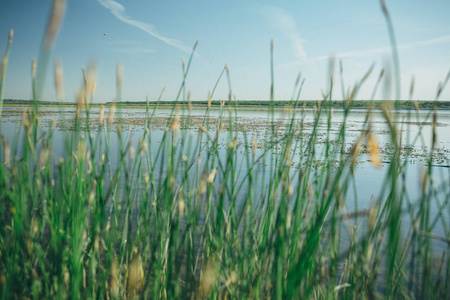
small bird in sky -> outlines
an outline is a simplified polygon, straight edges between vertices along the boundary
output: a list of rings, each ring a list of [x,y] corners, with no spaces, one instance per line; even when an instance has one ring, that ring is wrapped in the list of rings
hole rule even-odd
[[[103,35],[106,36],[108,35],[108,32],[104,32]]]

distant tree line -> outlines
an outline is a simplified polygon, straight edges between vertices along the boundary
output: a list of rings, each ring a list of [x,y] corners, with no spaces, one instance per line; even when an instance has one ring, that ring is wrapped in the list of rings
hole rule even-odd
[[[396,109],[416,109],[417,107],[421,109],[450,109],[450,101],[436,101],[424,100],[420,101],[412,100],[353,100],[350,104],[352,108],[361,109],[373,108],[374,109],[380,108],[383,104]],[[227,100],[223,101],[213,100],[210,106],[217,107],[221,105],[233,105],[245,107],[248,106],[265,107],[269,108],[272,107],[280,108],[290,106],[294,106],[299,108],[304,107],[312,108],[319,105],[317,100],[292,101],[280,100],[269,101],[265,100]],[[325,101],[320,101],[320,105],[336,108],[344,108],[346,105],[346,101],[342,100],[329,100]],[[148,105],[152,106],[156,105],[165,106],[171,106],[176,104],[181,105],[188,105],[188,101],[164,101],[156,102],[150,101]],[[122,101],[119,105],[130,106],[146,106],[148,102],[140,101]],[[204,106],[208,105],[208,101],[204,100],[194,100],[189,103],[194,106]],[[111,102],[106,103],[111,105]]]
[[[262,100],[227,100],[223,101],[215,100],[210,101],[212,107],[218,107],[221,105],[234,105],[244,107],[250,107],[271,108],[269,107],[281,108],[291,106],[300,108],[304,107],[311,108],[320,104],[327,107],[339,108],[343,108],[347,105],[345,100],[328,100],[324,101],[310,100],[297,101],[277,100],[272,101]],[[352,108],[361,109],[373,108],[374,109],[380,108],[383,104],[396,109],[416,109],[417,107],[421,109],[450,109],[450,101],[410,100],[353,100],[350,104]],[[148,102],[152,107],[156,105],[163,106],[172,106],[176,104],[187,106],[189,102],[182,100],[178,101],[159,101],[161,102],[151,101]],[[4,104],[28,106],[34,105],[36,102],[32,100],[4,99]],[[60,106],[58,105],[71,106],[76,105],[76,102],[41,101],[36,101],[39,106]],[[143,101],[121,101],[115,105],[124,106],[146,106],[147,102]],[[189,101],[191,106],[207,106],[209,101],[203,100]],[[92,106],[97,106],[102,103],[93,103]],[[105,105],[110,105],[113,103],[108,101]]]

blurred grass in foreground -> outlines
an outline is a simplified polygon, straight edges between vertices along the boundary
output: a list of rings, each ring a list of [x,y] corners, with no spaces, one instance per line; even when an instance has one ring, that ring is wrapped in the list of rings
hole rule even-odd
[[[124,134],[119,122],[114,133],[110,132],[119,104],[100,111],[100,125],[91,130],[89,105],[95,85],[95,74],[89,68],[84,74],[84,85],[78,96],[77,112],[72,130],[64,135],[64,156],[53,158],[54,128],[45,129],[39,126],[39,105],[24,113],[13,144],[2,137],[0,176],[0,293],[1,299],[24,298],[105,298],[117,299],[138,297],[159,299],[188,298],[272,298],[276,299],[341,298],[450,298],[449,231],[448,222],[450,193],[447,185],[436,185],[431,159],[433,148],[423,178],[419,206],[412,205],[405,184],[408,160],[400,156],[401,141],[393,112],[385,107],[383,112],[389,128],[392,150],[382,192],[368,207],[358,211],[348,211],[345,202],[348,194],[354,192],[355,177],[354,166],[362,145],[367,145],[372,163],[379,165],[378,143],[372,131],[369,111],[361,134],[349,153],[345,150],[347,118],[352,109],[352,103],[370,70],[346,97],[343,120],[335,139],[328,138],[322,148],[317,146],[320,122],[327,122],[326,136],[330,137],[332,110],[327,107],[332,98],[333,77],[330,81],[330,90],[315,108],[315,117],[307,139],[303,139],[302,112],[297,96],[291,103],[291,119],[281,132],[274,118],[273,82],[271,88],[272,107],[267,120],[267,143],[262,154],[256,152],[256,141],[243,132],[248,148],[244,153],[245,168],[240,168],[236,142],[238,133],[232,126],[236,113],[231,91],[227,107],[221,106],[218,126],[213,129],[209,126],[211,104],[208,100],[204,121],[194,136],[184,130],[174,105],[161,141],[155,152],[150,124],[157,110],[147,107],[147,126],[142,138],[136,144]],[[117,135],[119,143],[118,157],[109,156],[112,133]],[[225,156],[219,155],[219,134],[226,134],[228,142]],[[182,108],[189,117],[189,96],[185,97],[184,80],[177,96],[186,101]],[[436,257],[431,240],[446,244],[448,249]],[[291,164],[295,155],[303,167],[292,173]],[[442,225],[445,236],[437,236],[432,232],[438,223]],[[120,103],[122,74],[119,66],[117,97]],[[266,166],[263,175],[253,172],[262,161]],[[401,228],[404,219],[412,221],[406,233]],[[183,68],[185,80],[193,56]],[[228,130],[221,133],[223,120],[228,120]],[[438,214],[431,214],[431,205],[438,205]],[[431,116],[435,133],[436,114]],[[300,144],[302,151],[290,151]],[[299,96],[302,85],[298,83],[296,88]]]

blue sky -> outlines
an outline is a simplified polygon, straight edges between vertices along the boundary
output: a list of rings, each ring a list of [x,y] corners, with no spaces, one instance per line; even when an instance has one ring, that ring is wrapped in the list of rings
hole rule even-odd
[[[305,81],[300,99],[320,99],[327,85],[329,57],[334,56],[344,64],[344,88],[349,88],[375,63],[374,72],[358,95],[358,99],[369,99],[377,77],[382,68],[390,65],[391,54],[386,24],[378,0],[233,1],[206,1],[78,0],[68,1],[65,18],[53,51],[43,95],[44,100],[55,100],[53,58],[60,57],[63,64],[65,99],[72,102],[82,83],[81,68],[95,60],[97,68],[97,86],[94,97],[95,102],[112,101],[116,96],[116,70],[118,62],[124,66],[123,100],[156,99],[165,85],[164,100],[173,100],[182,81],[182,58],[188,59],[192,47],[198,39],[199,43],[186,83],[192,99],[204,100],[212,89],[226,63],[229,67],[233,95],[238,99],[270,99],[270,42],[274,39],[275,99],[290,99],[299,71]],[[414,99],[434,99],[438,83],[444,80],[450,68],[450,1],[388,0],[387,4],[392,18],[399,48],[402,89],[402,99],[408,98],[411,77],[415,78]],[[6,78],[5,98],[31,99],[31,60],[38,55],[52,1],[22,1],[4,0],[0,12],[0,51],[4,53],[10,28],[14,29],[14,37]],[[225,76],[217,88],[214,99],[227,99],[229,90]],[[342,99],[337,67],[334,94],[335,99]],[[450,87],[446,87],[440,99],[450,100]],[[376,98],[382,98],[387,95],[380,90]]]

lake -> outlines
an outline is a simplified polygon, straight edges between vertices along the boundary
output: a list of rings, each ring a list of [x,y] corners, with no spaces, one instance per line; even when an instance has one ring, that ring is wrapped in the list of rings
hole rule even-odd
[[[243,290],[249,283],[262,298],[283,277],[287,287],[299,287],[311,281],[319,288],[331,291],[381,293],[399,288],[417,296],[430,293],[426,289],[437,279],[447,280],[450,206],[450,134],[450,111],[385,111],[309,109],[290,111],[243,110],[223,108],[219,110],[117,109],[114,113],[95,107],[86,112],[70,108],[39,107],[39,127],[33,127],[25,107],[4,107],[0,127],[5,140],[0,152],[2,159],[8,156],[1,169],[4,201],[1,205],[5,225],[2,234],[2,253],[7,253],[10,262],[16,260],[13,248],[28,252],[22,256],[30,265],[35,262],[34,253],[45,253],[38,256],[43,269],[54,270],[54,260],[83,279],[87,271],[95,279],[97,273],[108,279],[113,271],[145,281],[145,290],[157,299],[159,287],[167,286],[193,294],[205,275],[220,272],[216,287],[227,286],[235,277],[247,279],[237,282]],[[14,248],[14,238],[29,247]],[[448,291],[448,284],[436,292],[441,296]],[[79,267],[82,258],[87,267]],[[94,279],[87,284],[97,284]],[[165,275],[170,281],[161,280]]]
[[[206,116],[204,110],[187,110],[175,111],[180,116],[181,126],[178,139],[185,142],[176,145],[187,161],[197,157],[205,159],[208,152],[204,147],[208,140],[199,138],[201,131],[198,126],[204,126],[213,139],[221,122],[223,127],[217,138],[218,157],[224,163],[230,145],[236,137],[236,164],[240,169],[236,171],[234,182],[238,187],[245,180],[247,167],[246,154],[252,152],[252,142],[254,154],[260,161],[252,168],[252,172],[262,180],[268,180],[271,172],[269,165],[281,151],[281,146],[274,147],[270,139],[271,131],[270,123],[273,117],[277,138],[281,137],[292,119],[297,132],[291,147],[291,174],[294,178],[304,166],[301,153],[312,133],[316,112],[310,109],[287,112],[278,111],[273,113],[262,110],[210,110]],[[427,159],[431,152],[433,128],[432,123],[433,111],[392,111],[392,120],[400,137],[401,157],[407,161],[405,172],[406,176],[402,181],[412,206],[418,206],[422,191],[422,180],[429,163],[434,167],[435,183],[438,187],[442,185],[448,187],[440,189],[443,198],[448,200],[449,165],[450,151],[450,111],[442,110],[437,112],[436,134],[437,138],[431,161]],[[346,204],[350,211],[367,209],[376,198],[383,194],[385,179],[391,153],[390,132],[385,116],[379,110],[370,113],[370,127],[379,144],[379,154],[382,162],[380,167],[375,167],[371,162],[367,149],[363,149],[355,162],[353,192],[346,195]],[[136,149],[144,134],[147,114],[145,109],[119,109],[111,126],[100,127],[100,108],[93,108],[90,112],[91,135],[96,135],[99,129],[104,133],[108,133],[110,139],[108,149],[112,171],[117,166],[120,144],[131,143]],[[53,155],[56,162],[64,153],[65,145],[63,140],[71,135],[76,108],[63,108],[41,107],[40,112],[40,120],[44,130],[54,126]],[[314,146],[316,153],[312,168],[313,170],[325,165],[324,152],[327,140],[331,142],[331,149],[339,150],[339,146],[333,144],[344,121],[344,110],[333,110],[330,126],[328,130],[328,115],[324,112],[317,124],[317,139]],[[350,153],[353,145],[367,128],[367,110],[353,110],[346,118],[346,129],[343,144],[346,154]],[[23,133],[20,121],[26,108],[22,107],[5,107],[2,116],[2,130],[8,142],[13,144],[14,138]],[[167,109],[156,109],[151,122],[151,149],[156,154],[169,127],[168,120],[174,111]],[[267,182],[259,181],[260,188],[255,191],[254,199],[261,197],[262,189]],[[117,134],[117,126],[121,122],[122,136],[120,141]],[[442,226],[436,225],[435,233],[442,234]],[[246,191],[245,184],[239,197],[245,197]],[[104,113],[105,123],[110,111],[106,109]],[[437,214],[437,208],[434,203],[432,213]],[[81,127],[85,129],[85,120]],[[159,162],[155,160],[157,167]]]

